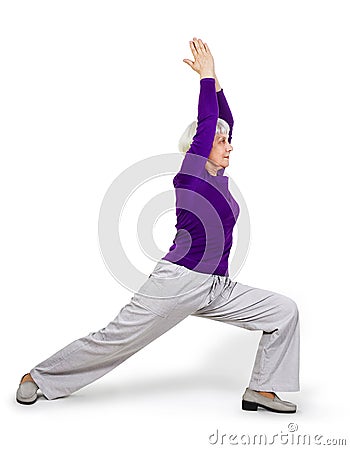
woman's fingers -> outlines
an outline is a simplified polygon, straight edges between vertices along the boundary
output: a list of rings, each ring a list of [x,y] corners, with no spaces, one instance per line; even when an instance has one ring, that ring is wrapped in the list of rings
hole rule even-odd
[[[194,62],[188,59],[183,59],[183,61],[187,64],[193,69],[193,66]]]
[[[198,39],[197,42],[198,43],[199,51],[203,53],[204,51],[205,53],[205,48],[202,40],[200,39]]]
[[[190,41],[190,47],[193,55],[196,59],[197,53],[198,53],[194,43],[193,41]]]
[[[213,71],[213,58],[210,52],[208,45],[201,40],[194,37],[193,40],[189,41],[190,47],[193,55],[194,61],[187,59],[182,60],[188,65],[195,71],[200,74],[201,72],[206,73],[209,71]]]
[[[208,53],[210,54],[209,46],[200,39],[197,39],[195,36],[191,42],[193,45],[193,49],[194,49],[196,53],[203,54]],[[195,54],[194,55],[195,57]]]
[[[195,48],[197,53],[202,54],[204,49],[203,47],[203,43],[201,41],[194,37],[193,40],[193,44]]]
[[[210,54],[211,53],[209,48],[207,44],[205,43],[203,44],[206,51],[206,52]]]

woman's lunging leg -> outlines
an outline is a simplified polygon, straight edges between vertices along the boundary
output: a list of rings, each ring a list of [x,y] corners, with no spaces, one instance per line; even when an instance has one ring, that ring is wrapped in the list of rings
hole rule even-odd
[[[148,344],[171,328],[184,318],[187,314],[172,316],[166,318],[159,316],[143,306],[134,296],[131,302],[124,306],[114,320],[109,323],[105,328],[74,341],[32,369],[30,374],[44,395],[50,400],[68,395],[91,383],[116,367]]]
[[[296,303],[288,297],[274,292],[252,287],[230,280],[224,281],[219,276],[217,285],[215,289],[204,308],[193,315],[203,317],[231,324],[251,330],[263,330],[260,341],[249,385],[250,389],[269,392],[284,391],[299,391],[299,348],[300,342],[299,315]]]

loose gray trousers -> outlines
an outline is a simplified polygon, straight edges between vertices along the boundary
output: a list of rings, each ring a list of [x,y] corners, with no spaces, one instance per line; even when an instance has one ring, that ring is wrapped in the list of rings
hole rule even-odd
[[[249,385],[251,389],[263,391],[299,391],[299,315],[296,303],[288,297],[271,291],[256,288],[233,281],[229,277],[199,273],[165,260],[160,260],[147,280],[133,296],[131,300],[106,327],[74,341],[32,369],[30,374],[46,398],[50,400],[69,395],[103,376],[190,315],[211,319],[242,327],[249,330],[262,330],[262,333]]]

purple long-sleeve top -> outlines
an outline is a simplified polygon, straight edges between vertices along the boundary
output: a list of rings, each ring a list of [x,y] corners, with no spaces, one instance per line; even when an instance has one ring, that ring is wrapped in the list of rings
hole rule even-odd
[[[234,121],[228,104],[222,89],[216,93],[214,78],[202,78],[200,82],[200,90],[198,108],[197,129],[191,145],[185,156],[180,169],[173,179],[176,197],[177,232],[169,251],[162,259],[181,265],[198,272],[228,276],[228,259],[232,244],[232,235],[239,213],[239,206],[230,193],[228,187],[228,177],[224,175],[224,168],[217,171],[217,176],[211,175],[205,167],[214,141],[218,116],[224,119],[230,126],[228,141],[231,142],[232,132]]]

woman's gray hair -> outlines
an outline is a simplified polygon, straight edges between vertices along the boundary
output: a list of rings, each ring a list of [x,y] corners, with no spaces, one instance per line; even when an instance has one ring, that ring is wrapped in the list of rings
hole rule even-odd
[[[197,129],[197,121],[194,121],[186,128],[179,141],[178,145],[180,153],[185,154],[189,149],[191,145]],[[220,118],[217,120],[216,133],[225,134],[229,134],[229,126],[227,122]]]

